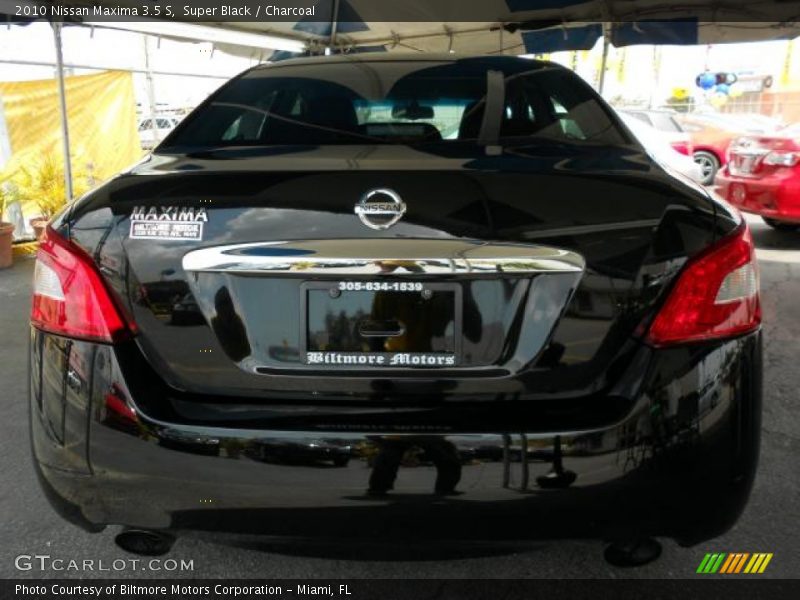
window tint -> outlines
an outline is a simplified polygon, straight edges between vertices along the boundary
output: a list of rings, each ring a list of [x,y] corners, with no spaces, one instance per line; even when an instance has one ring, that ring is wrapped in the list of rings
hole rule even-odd
[[[502,143],[539,139],[566,142],[616,144],[625,141],[592,91],[572,73],[559,67],[515,59],[501,63],[483,59],[468,59],[454,62],[339,62],[322,65],[290,66],[257,69],[229,83],[206,104],[182,122],[163,150],[169,147],[292,144],[302,145],[395,143],[406,144],[478,140],[484,127]],[[489,86],[489,71],[500,72],[502,85]],[[484,118],[487,105],[499,114]]]

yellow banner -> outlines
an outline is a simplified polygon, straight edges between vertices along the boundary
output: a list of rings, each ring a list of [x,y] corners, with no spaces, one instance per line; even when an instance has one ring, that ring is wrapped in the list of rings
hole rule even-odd
[[[131,73],[109,71],[91,75],[66,77],[65,82],[74,189],[77,196],[135,162],[142,154],[137,129],[136,106]],[[33,217],[44,211],[34,196],[41,198],[45,195],[63,196],[63,190],[50,190],[55,184],[54,171],[63,174],[63,155],[57,83],[54,79],[31,81],[0,83],[0,93],[11,149],[11,157],[0,175],[0,184],[13,183],[25,214]]]

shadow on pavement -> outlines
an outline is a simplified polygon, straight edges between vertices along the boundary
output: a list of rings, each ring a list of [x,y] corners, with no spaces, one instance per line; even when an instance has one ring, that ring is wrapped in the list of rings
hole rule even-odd
[[[800,227],[794,231],[781,231],[775,230],[765,225],[759,227],[758,222],[755,223],[751,222],[751,228],[754,241],[758,249],[779,250],[795,251],[800,250]]]
[[[361,540],[343,545],[341,540],[324,540],[240,539],[224,539],[220,537],[212,537],[204,540],[220,546],[296,557],[356,561],[385,562],[401,561],[408,562],[418,562],[480,558],[511,555],[526,552],[545,550],[549,545],[539,542],[509,542],[505,543],[455,542],[426,542],[422,544],[410,540],[408,544],[372,542]],[[194,537],[190,533],[187,537]]]

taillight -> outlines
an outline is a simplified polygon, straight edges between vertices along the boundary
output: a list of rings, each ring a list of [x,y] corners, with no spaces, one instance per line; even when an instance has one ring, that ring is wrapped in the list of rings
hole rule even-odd
[[[693,148],[690,142],[682,141],[671,142],[671,146],[677,151],[688,156],[693,155]]]
[[[125,318],[124,312],[114,299],[90,257],[83,250],[48,227],[39,248],[35,267],[31,324],[42,330],[72,338],[104,342],[116,342],[132,337],[136,331],[134,321]]]
[[[754,247],[750,231],[745,223],[732,234],[727,236],[687,263],[662,308],[651,325],[646,340],[654,346],[661,346],[736,336],[757,329],[761,322],[758,273]]]
[[[800,154],[793,152],[769,152],[764,158],[763,163],[766,165],[792,167],[797,165],[800,160]]]

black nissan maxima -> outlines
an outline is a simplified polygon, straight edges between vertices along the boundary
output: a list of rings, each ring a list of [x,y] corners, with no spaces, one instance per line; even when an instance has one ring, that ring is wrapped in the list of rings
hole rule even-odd
[[[572,72],[554,64],[513,57],[361,56],[304,58],[255,67],[233,79],[195,110],[144,160],[72,204],[52,222],[37,254],[31,323],[31,431],[36,470],[55,510],[89,532],[120,524],[119,544],[135,552],[165,552],[176,534],[193,530],[355,540],[480,540],[585,537],[606,540],[621,563],[654,557],[654,537],[665,536],[687,546],[719,535],[733,525],[745,506],[756,470],[760,429],[762,360],[757,266],[749,228],[735,210],[653,160],[598,95]]]

